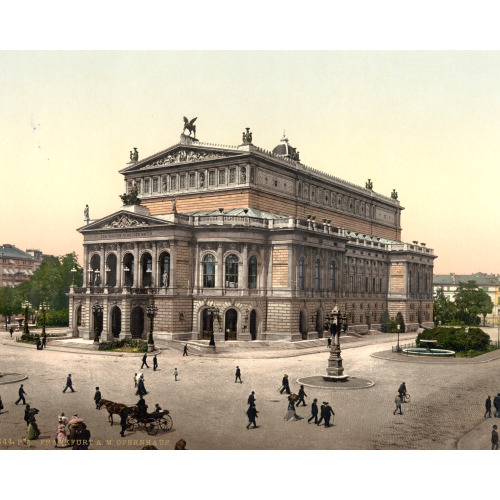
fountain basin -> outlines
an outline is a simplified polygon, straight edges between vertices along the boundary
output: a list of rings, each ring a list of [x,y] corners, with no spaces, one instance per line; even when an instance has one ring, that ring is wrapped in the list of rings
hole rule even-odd
[[[417,348],[408,348],[401,351],[409,355],[429,356],[438,357],[455,357],[455,351],[442,349]]]

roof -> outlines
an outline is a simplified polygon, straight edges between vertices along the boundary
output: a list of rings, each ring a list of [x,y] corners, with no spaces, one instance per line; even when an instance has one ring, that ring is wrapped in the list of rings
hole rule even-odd
[[[13,245],[9,244],[5,244],[2,246],[0,246],[0,258],[13,258],[18,259],[33,260],[33,256],[17,248]]]
[[[434,275],[433,280],[433,285],[440,285],[457,286],[461,283],[465,283],[469,281],[475,281],[478,286],[495,286],[500,285],[500,276],[498,275],[482,273],[479,272],[474,274],[464,275],[453,274],[455,273],[444,275]]]

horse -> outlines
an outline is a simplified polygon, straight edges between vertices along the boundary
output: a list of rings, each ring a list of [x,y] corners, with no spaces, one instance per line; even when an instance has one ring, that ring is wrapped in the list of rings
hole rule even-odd
[[[186,129],[189,131],[189,136],[191,136],[191,132],[194,132],[194,137],[196,140],[196,127],[194,124],[194,123],[197,119],[197,117],[193,119],[190,122],[185,116],[184,119],[184,125],[183,134]]]
[[[112,427],[113,423],[113,414],[115,414],[120,415],[121,413],[124,409],[128,409],[130,412],[130,408],[126,405],[119,403],[115,403],[111,401],[103,399],[102,398],[99,402],[99,410],[104,405],[109,414],[108,419],[110,422]]]

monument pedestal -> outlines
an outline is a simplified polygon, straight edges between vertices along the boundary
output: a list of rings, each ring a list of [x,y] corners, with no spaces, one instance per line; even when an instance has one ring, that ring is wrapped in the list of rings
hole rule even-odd
[[[342,361],[340,348],[339,344],[333,344],[331,348],[331,353],[328,362],[327,371],[327,375],[323,376],[324,380],[337,381],[343,381],[347,380],[348,376],[344,373],[344,369],[342,366]]]

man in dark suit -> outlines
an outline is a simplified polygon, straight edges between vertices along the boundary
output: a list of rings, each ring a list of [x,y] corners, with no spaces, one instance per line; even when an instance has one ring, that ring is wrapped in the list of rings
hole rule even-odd
[[[10,334],[12,340],[13,337],[13,328],[11,327],[10,330]]]
[[[247,404],[251,405],[255,403],[255,399],[254,395],[255,393],[253,390],[252,392],[249,396],[248,399]]]
[[[188,356],[188,349],[187,344],[184,345],[183,356]]]
[[[63,390],[64,394],[68,388],[71,389],[72,392],[75,392],[72,386],[72,383],[71,374],[68,374],[66,385],[66,386]]]
[[[144,354],[143,359],[142,357],[142,361],[141,370],[144,366],[144,365],[148,368],[150,367],[147,364],[147,354]]]
[[[257,427],[255,419],[258,418],[257,415],[258,411],[256,409],[255,404],[251,404],[247,411],[247,417],[248,415],[249,422],[247,426],[248,430],[253,422],[254,428],[258,428]]]
[[[239,378],[240,383],[242,383],[241,376],[241,371],[239,367],[239,366],[236,367],[235,380],[235,384],[238,380]]]
[[[155,372],[158,366],[157,356],[155,355],[153,359],[153,368]]]
[[[299,396],[299,400],[297,402],[296,406],[297,408],[300,404],[301,401],[303,404],[303,406],[307,406],[305,402],[304,397],[307,397],[307,395],[304,390],[304,386],[302,384],[301,386],[298,395]]]
[[[100,392],[99,387],[96,387],[96,392],[94,398],[95,403],[96,405],[96,409],[100,409],[99,404],[100,401],[102,397]]]
[[[286,374],[284,374],[284,376],[282,380],[282,387],[280,391],[281,394],[283,394],[284,390],[287,394],[291,394],[289,386],[288,375]]]
[[[324,401],[320,408],[320,418],[317,423],[319,426],[325,417],[325,408],[328,402]]]
[[[127,417],[128,413],[126,409],[123,409],[120,414],[120,419],[121,431],[120,433],[121,437],[125,437],[124,433],[127,427]]]
[[[335,414],[332,408],[327,401],[324,410],[325,427],[330,427],[330,420],[331,416],[334,416]]]
[[[317,424],[318,422],[318,411],[317,400],[316,397],[313,401],[311,409],[311,416],[308,420],[308,422],[309,424],[314,417],[314,423]]]
[[[19,399],[15,402],[16,406],[21,400],[23,401],[23,405],[26,405],[25,396],[24,398],[25,393],[26,395],[28,394],[24,391],[23,384],[21,384],[18,392],[19,396]]]

